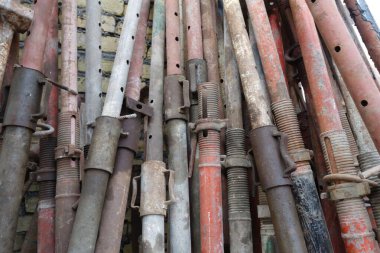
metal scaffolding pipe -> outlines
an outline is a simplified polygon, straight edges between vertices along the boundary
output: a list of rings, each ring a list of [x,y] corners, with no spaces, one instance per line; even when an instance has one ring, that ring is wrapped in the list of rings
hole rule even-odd
[[[121,244],[123,230],[131,179],[133,161],[137,148],[140,135],[141,123],[141,117],[127,119],[123,119],[122,124],[123,132],[127,132],[129,136],[120,136],[115,162],[115,167],[113,173],[109,179],[106,197],[104,202],[103,209],[95,252],[98,253],[106,252],[111,253],[119,253]],[[125,94],[126,99],[130,98],[138,102],[140,96],[141,82],[140,77],[142,73],[143,65],[143,57],[146,46],[145,39],[149,14],[150,4],[150,0],[143,0],[135,39],[135,43],[130,66]],[[122,110],[122,112],[126,111],[130,113],[132,108],[128,110]]]
[[[325,221],[313,175],[310,165],[311,155],[310,151],[306,149],[302,138],[296,113],[289,95],[284,74],[271,29],[265,6],[264,1],[260,0],[246,0],[247,6],[255,35],[268,89],[271,99],[271,105],[277,126],[279,130],[288,136],[288,147],[289,153],[292,159],[296,164],[296,170],[291,173],[291,177],[297,208],[307,247],[309,252],[333,252],[332,246]]]
[[[69,241],[75,217],[75,211],[72,207],[77,203],[80,192],[79,167],[80,150],[79,149],[79,120],[77,99],[77,95],[66,91],[62,90],[60,96],[61,108],[58,121],[59,121],[57,143],[57,147],[55,155],[57,162],[56,206],[55,243],[55,252],[60,253],[66,253],[68,248]],[[62,17],[61,21],[62,29],[62,74],[62,84],[72,90],[77,91],[77,16],[77,5],[75,0],[64,0],[62,3]]]
[[[57,132],[55,131],[48,137],[40,139],[40,166],[38,171],[37,169],[37,180],[39,183],[39,199],[37,211],[38,211],[38,236],[37,253],[47,253],[55,251],[55,198],[56,176],[55,150],[57,142]],[[46,76],[53,81],[57,81],[58,77],[58,1],[54,0],[49,23],[50,24],[48,34],[44,58],[44,71]],[[51,90],[48,104],[47,117],[46,123],[56,129],[58,128],[58,87],[54,86]]]
[[[201,19],[200,0],[185,0],[185,10],[187,50],[186,72],[186,76],[190,86],[191,96],[190,119],[188,120],[194,124],[197,119],[198,113],[197,84],[207,81],[207,68],[205,60],[203,58],[203,43],[201,23]],[[190,159],[189,163],[189,167],[192,168],[192,176],[190,180],[191,189],[190,194],[191,222],[192,244],[192,248],[194,252],[200,252],[201,248],[199,204],[199,170],[197,161],[198,157],[198,147],[193,145],[196,141],[195,133],[190,133],[192,142]]]
[[[281,252],[307,252],[303,236],[290,186],[291,184],[290,180],[283,176],[294,167],[288,159],[284,145],[284,136],[273,124],[271,118],[269,101],[264,83],[260,81],[259,75],[255,67],[255,61],[250,44],[243,17],[239,1],[235,0],[224,0],[224,8],[230,30],[231,38],[238,64],[244,95],[246,99],[248,112],[252,129],[250,136],[255,160],[263,189],[267,194],[269,206],[273,223],[275,228],[277,241]],[[282,140],[280,146],[277,137]]]
[[[102,34],[101,21],[101,1],[87,0],[86,3],[86,45],[85,64],[86,68],[85,73],[85,115],[86,128],[85,145],[89,145],[91,141],[94,124],[97,117],[101,115],[102,107],[102,57],[101,38]]]
[[[141,180],[140,215],[142,218],[142,242],[143,252],[150,253],[161,253],[165,252],[165,235],[164,230],[165,226],[164,222],[167,206],[170,203],[165,201],[166,197],[166,187],[164,175],[167,171],[163,162],[163,111],[164,70],[165,40],[165,0],[155,0],[154,5],[152,39],[152,52],[150,76],[149,97],[149,105],[153,107],[153,115],[148,121],[148,125],[146,131],[146,157],[141,169]]]
[[[175,171],[174,184],[174,188],[175,202],[171,204],[169,210],[170,252],[178,252],[191,253],[190,205],[189,200],[188,163],[187,152],[187,124],[190,104],[189,89],[188,83],[183,75],[182,60],[181,31],[180,8],[178,0],[166,0],[166,38],[167,72],[164,85],[164,102],[167,144],[168,150],[168,169]]]
[[[380,116],[380,93],[372,76],[352,39],[350,34],[333,0],[317,1],[306,1],[313,16],[319,31],[321,34],[331,55],[336,63],[338,68],[363,119],[378,151],[380,151],[380,124],[377,123]],[[351,73],[357,73],[354,75]]]
[[[331,85],[317,31],[310,13],[306,4],[303,0],[290,0],[290,6],[293,14],[296,30],[304,61],[310,89],[313,99],[312,101],[316,112],[316,118],[320,132],[320,138],[329,174],[338,175],[357,175],[358,171],[355,167],[346,135],[344,131],[340,120]],[[368,214],[364,206],[362,197],[368,194],[367,190],[355,191],[347,198],[347,194],[339,195],[338,191],[348,192],[353,188],[366,188],[363,182],[359,183],[335,180],[333,185],[329,186],[328,190],[330,198],[336,202],[342,235],[347,252],[379,252],[378,244],[375,240]]]
[[[124,97],[124,91],[126,86],[128,75],[135,39],[142,1],[138,0],[131,0],[124,19],[122,31],[120,37],[111,76],[103,109],[101,116],[97,118],[88,156],[81,194],[70,240],[68,252],[73,253],[94,252],[97,238],[104,201],[106,193],[108,180],[113,171],[116,154],[117,146],[121,130],[121,125],[119,119]]]
[[[21,201],[26,171],[26,166],[28,161],[32,134],[35,130],[38,117],[43,89],[44,77],[42,73],[43,69],[43,58],[48,30],[48,18],[51,13],[52,1],[42,0],[35,4],[35,15],[30,34],[25,42],[24,53],[21,62],[22,66],[15,70],[3,123],[3,148],[0,155],[0,200],[2,204],[0,207],[0,225],[1,229],[0,238],[0,249],[5,252],[11,252],[13,249],[13,244],[16,231],[18,216],[18,212]]]
[[[361,171],[363,172],[368,170],[375,166],[380,165],[380,156],[376,149],[374,144],[363,121],[341,76],[334,63],[332,69],[334,73],[337,78],[337,85],[339,85],[340,90],[342,94],[345,104],[347,108],[347,117],[351,128],[356,138],[356,142],[358,147],[359,155],[358,153],[358,158]],[[372,187],[369,197],[377,227],[377,239],[379,239],[380,217],[380,193],[378,185],[377,187]],[[372,176],[370,179],[380,184],[380,179],[376,176]]]
[[[251,215],[250,208],[250,196],[248,184],[248,170],[251,166],[246,157],[247,152],[245,146],[246,133],[243,127],[243,122],[241,88],[239,73],[228,29],[227,21],[224,16],[224,56],[225,72],[224,85],[226,97],[226,115],[229,121],[227,125],[226,138],[227,161],[232,159],[240,159],[246,162],[245,167],[238,163],[226,163],[227,167],[228,193],[228,213],[230,244],[230,252],[235,253],[253,252],[252,237]]]
[[[378,71],[380,71],[380,30],[377,25],[374,19],[370,10],[369,9],[365,0],[346,0],[344,1],[359,32],[363,41],[367,48],[368,52],[372,59]]]

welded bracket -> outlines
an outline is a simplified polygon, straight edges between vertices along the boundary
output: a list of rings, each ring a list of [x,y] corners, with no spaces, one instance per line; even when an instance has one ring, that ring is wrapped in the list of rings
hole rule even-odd
[[[193,130],[193,132],[197,133],[201,131],[208,130],[214,130],[220,132],[221,130],[222,129],[226,127],[227,125],[228,120],[226,119],[205,118],[204,118],[200,119],[198,119],[195,124],[193,123],[189,123],[189,127]]]
[[[141,114],[149,117],[153,116],[153,108],[150,106],[138,101],[133,99],[129,97],[125,97],[125,106],[126,108],[135,112],[141,113]]]
[[[180,119],[188,121],[190,104],[189,83],[184,76],[180,75],[170,75],[165,78],[164,93],[165,117],[166,122],[172,119]]]
[[[292,160],[296,163],[298,162],[311,161],[312,157],[313,159],[313,155],[314,155],[312,150],[304,149],[300,149],[296,150],[288,151],[289,154]]]
[[[82,150],[76,147],[78,146],[74,145],[62,145],[55,148],[55,159],[68,158],[66,157],[75,158],[80,158],[81,154],[82,154]]]
[[[193,59],[186,62],[186,71],[187,71],[186,75],[189,81],[190,90],[192,94],[196,95],[197,93],[197,84],[204,82],[207,78],[207,64],[205,60],[203,59]]]
[[[141,167],[141,176],[133,177],[133,188],[131,204],[131,208],[139,208],[140,216],[153,215],[164,215],[165,217],[168,205],[175,201],[174,190],[174,170],[167,170],[164,162],[155,160],[150,160],[143,163]],[[141,189],[140,206],[135,205],[137,193],[137,180],[141,180]],[[166,191],[165,174],[169,173],[169,183],[168,181],[169,195],[170,199],[166,201]]]

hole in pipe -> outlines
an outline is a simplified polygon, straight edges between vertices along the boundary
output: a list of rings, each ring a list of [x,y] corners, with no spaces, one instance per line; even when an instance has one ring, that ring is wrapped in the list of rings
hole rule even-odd
[[[141,104],[137,104],[136,106],[138,109],[142,109],[142,105]]]
[[[340,52],[341,51],[341,47],[339,46],[337,46],[333,49],[337,52]]]
[[[121,92],[124,92],[124,88],[122,87],[120,88]]]
[[[361,103],[362,106],[364,107],[368,106],[368,101],[366,100],[362,100]]]

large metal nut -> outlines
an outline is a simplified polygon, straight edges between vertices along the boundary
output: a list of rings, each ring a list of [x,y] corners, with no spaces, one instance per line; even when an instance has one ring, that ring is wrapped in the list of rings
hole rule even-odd
[[[223,166],[226,168],[232,168],[237,167],[244,168],[248,168],[252,167],[250,160],[245,157],[231,156],[227,156],[224,162],[223,161]]]
[[[346,199],[361,197],[362,197],[367,195],[371,193],[369,184],[367,182],[364,182],[360,183],[343,183],[331,186],[328,187],[328,195],[330,199],[331,200],[336,201]]]
[[[299,150],[295,150],[289,151],[289,154],[294,162],[310,161],[312,158],[313,153],[311,152],[313,151],[305,149],[301,149]]]
[[[112,174],[118,145],[119,138],[121,130],[121,124],[119,119],[111,117],[105,116],[101,116],[96,119],[96,125],[94,131],[86,165],[86,170],[90,169],[94,169],[103,170]]]

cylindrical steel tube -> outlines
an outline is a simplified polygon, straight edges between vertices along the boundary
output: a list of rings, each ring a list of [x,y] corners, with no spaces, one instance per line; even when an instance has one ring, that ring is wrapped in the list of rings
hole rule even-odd
[[[362,39],[368,50],[368,52],[372,59],[379,72],[380,70],[380,31],[365,1],[359,0],[345,0],[346,5],[350,12],[351,16],[355,22]]]
[[[3,252],[11,252],[13,249],[13,244],[18,218],[18,210],[21,202],[27,163],[29,159],[30,144],[33,128],[19,125],[13,125],[14,114],[19,112],[8,111],[8,106],[4,122],[8,121],[3,133],[3,147],[0,157],[1,162],[0,167],[1,180],[0,185],[0,199],[3,204],[0,208],[0,225],[1,229],[0,238],[0,247]],[[22,98],[23,102],[20,109],[33,113],[30,109],[38,107],[41,97],[42,89],[39,88],[38,79],[44,76],[40,73],[43,69],[43,57],[48,29],[48,18],[51,13],[52,1],[46,1],[42,0],[35,4],[35,18],[32,26],[30,35],[25,42],[24,53],[21,63],[25,68],[18,71],[26,71],[33,74],[34,80],[27,80],[32,83],[33,90],[30,90],[27,98]],[[14,81],[10,93],[8,104],[13,103],[20,103],[20,96],[22,89],[29,89],[31,86],[19,87],[26,84],[26,79],[18,79],[15,73]],[[25,117],[31,117],[31,114],[26,113]],[[32,119],[23,119],[28,122]],[[35,60],[32,62],[28,60]]]
[[[102,107],[102,60],[101,37],[102,33],[101,22],[101,1],[87,1],[86,8],[86,50],[85,61],[86,65],[85,78],[85,86],[86,90],[85,95],[85,114],[86,130],[85,144],[90,145],[93,129],[93,124],[97,117],[101,115]]]
[[[236,157],[243,158],[246,156],[245,141],[246,136],[243,127],[242,102],[241,87],[236,59],[234,54],[228,29],[228,24],[224,17],[224,56],[225,72],[224,85],[226,97],[226,114],[229,121],[227,125],[226,138],[227,159]],[[248,186],[248,172],[247,168],[235,165],[233,165],[227,168],[229,215],[228,213],[229,224],[230,246],[230,251],[234,253],[242,252],[253,252],[252,239],[251,214],[250,211],[250,196]]]
[[[198,132],[199,154],[199,170],[200,192],[200,219],[201,241],[201,252],[224,252],[223,245],[224,245],[223,238],[222,197],[220,153],[220,134],[217,130],[208,129]],[[198,90],[198,116],[199,120],[204,119],[214,120],[219,118],[218,104],[219,90],[218,85],[214,83],[204,83],[199,85]]]
[[[264,83],[260,79],[259,75],[255,67],[255,60],[252,51],[247,33],[245,29],[244,20],[239,2],[235,0],[224,0],[224,8],[230,31],[232,42],[237,60],[243,87],[244,94],[247,102],[249,116],[252,128],[251,141],[256,163],[262,184],[266,185],[263,190],[267,191],[269,206],[276,231],[288,231],[285,233],[281,234],[282,238],[278,238],[279,245],[281,252],[306,252],[306,246],[302,237],[302,233],[296,212],[294,200],[293,201],[290,186],[290,181],[283,179],[284,165],[281,160],[278,147],[272,136],[276,130],[272,123],[270,115],[269,102]],[[272,148],[262,148],[260,143],[263,141],[273,144]],[[280,190],[285,196],[276,200],[277,195]],[[285,213],[283,208],[277,205],[281,203],[288,206]],[[269,175],[277,177],[269,179]],[[271,172],[267,171],[270,167]]]
[[[380,150],[380,125],[377,120],[380,116],[380,93],[372,76],[352,39],[350,34],[333,0],[317,1],[306,1],[313,16],[319,31],[321,34],[349,90],[374,142],[379,152]],[[351,73],[357,73],[354,75]]]
[[[143,1],[133,0],[129,2],[129,7],[125,15],[122,31],[119,41],[105,102],[103,109],[102,116],[97,119],[99,125],[95,127],[88,156],[87,169],[83,180],[84,184],[79,202],[75,221],[73,227],[73,231],[70,240],[68,252],[93,252],[95,248],[102,211],[109,177],[113,169],[117,146],[117,141],[120,135],[120,122],[116,121],[120,115],[128,74],[137,28],[142,2]],[[105,158],[102,160],[98,159],[101,157]]]
[[[147,131],[146,134],[146,161],[163,161],[163,115],[162,111],[163,103],[164,64],[165,46],[165,0],[156,0],[154,3],[153,17],[152,46],[152,53],[150,75],[149,100],[149,105],[153,107],[153,116],[149,118]],[[151,214],[142,216],[142,239],[143,251],[147,253],[163,253],[165,250],[164,215],[158,214]],[[144,175],[141,175],[141,185],[145,180]],[[162,187],[162,185],[158,185],[158,187]],[[141,187],[141,191],[143,191],[143,187]]]
[[[106,98],[105,99],[102,115],[104,116],[119,117],[121,110],[124,96],[124,92],[127,82],[131,59],[135,42],[135,37],[142,4],[142,0],[130,0],[123,24],[123,28],[119,40],[117,51],[115,58]]]
[[[74,156],[67,154],[56,156],[57,162],[56,208],[55,243],[55,251],[58,253],[66,253],[68,248],[69,241],[75,217],[75,211],[73,207],[78,201],[80,191],[79,170],[79,155]],[[62,77],[62,84],[76,91],[77,89],[77,30],[76,24],[77,16],[77,5],[75,0],[66,0],[62,2],[62,17],[61,21],[62,29],[62,73],[66,73]],[[57,149],[63,150],[71,146],[75,149],[79,149],[79,116],[77,112],[77,96],[71,93],[62,90],[60,95],[61,101],[61,109],[59,115],[59,123],[58,132]]]
[[[140,117],[131,119],[124,119],[122,123],[123,132],[129,132],[128,136],[121,136],[119,140],[119,146],[117,152],[114,171],[109,180],[106,196],[103,207],[103,209],[95,251],[97,253],[107,252],[112,253],[118,253],[120,250],[120,245],[123,229],[131,178],[132,168],[135,151],[131,146],[136,147],[140,136],[139,131],[141,126],[140,121]],[[143,66],[143,57],[145,49],[145,39],[150,6],[150,0],[143,0],[140,14],[140,18],[137,29],[134,50],[129,71],[125,96],[138,101],[140,97],[140,93],[141,83],[140,78]],[[128,142],[128,148],[122,142]]]
[[[297,166],[296,170],[291,175],[297,208],[309,252],[333,252],[332,247],[323,214],[313,176],[309,162],[311,159],[309,152],[305,148],[298,123],[297,116],[288,92],[284,74],[282,70],[282,66],[273,36],[271,32],[271,28],[263,0],[246,0],[262,63],[267,85],[271,99],[273,111],[278,129],[283,132],[288,136],[288,149]],[[300,155],[306,156],[299,159]],[[313,218],[309,219],[312,214]]]
[[[196,86],[200,83],[207,81],[207,73],[206,64],[203,58],[203,44],[201,24],[201,19],[200,0],[185,0],[185,13],[186,23],[187,57],[186,68],[187,74],[186,76],[189,81],[192,93],[191,96],[190,121],[194,123],[197,118],[198,110]],[[190,165],[194,159],[193,170],[193,175],[190,180],[191,188],[190,194],[191,216],[192,248],[194,252],[200,252],[200,233],[199,200],[199,173],[197,159],[198,150],[195,146],[195,150],[191,150]],[[196,138],[194,133],[190,133],[191,137],[194,143]],[[195,70],[192,73],[191,70]]]
[[[37,253],[44,253],[53,252],[55,249],[55,198],[56,176],[55,150],[57,142],[57,136],[56,131],[50,136],[40,140],[40,171],[42,176],[46,175],[48,178],[42,178],[39,187],[38,220],[38,236]],[[53,1],[52,13],[50,17],[50,24],[45,51],[44,62],[45,67],[44,68],[46,76],[53,80],[57,80],[58,74],[58,1]],[[47,114],[47,119],[46,123],[50,125],[55,129],[58,127],[58,88],[54,86],[51,88],[49,100],[49,106]]]
[[[178,0],[166,0],[166,35],[167,75],[164,86],[164,108],[167,113],[165,118],[167,134],[168,158],[168,169],[175,171],[174,186],[174,193],[176,200],[170,207],[169,211],[170,243],[170,252],[178,252],[191,253],[190,213],[188,170],[187,147],[187,120],[188,112],[186,108],[183,109],[183,115],[171,115],[168,113],[180,109],[182,100],[189,99],[184,97],[188,93],[183,90],[180,82],[184,82],[182,74],[183,67],[181,64],[183,55],[181,51],[181,33],[180,7]]]
[[[316,114],[316,118],[320,132],[321,143],[329,173],[335,173],[356,175],[357,173],[353,161],[346,135],[343,130],[329,78],[317,32],[311,15],[304,1],[300,0],[290,0],[290,5],[293,15],[296,29],[303,57],[310,86],[310,90],[313,97],[313,103]],[[367,211],[364,209],[363,200],[359,197],[337,200],[337,209],[343,238],[347,252],[378,252],[378,246],[374,239]],[[337,182],[336,187],[340,186],[341,182]]]

